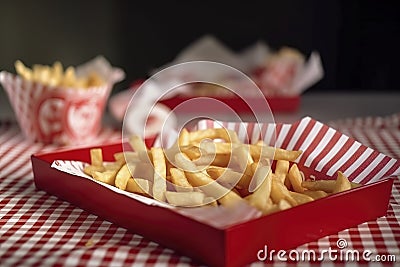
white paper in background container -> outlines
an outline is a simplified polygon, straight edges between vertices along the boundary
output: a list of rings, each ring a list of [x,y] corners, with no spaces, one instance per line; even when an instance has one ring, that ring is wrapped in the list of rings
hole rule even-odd
[[[237,53],[233,51],[213,36],[209,35],[205,35],[189,45],[185,48],[176,56],[174,60],[152,71],[151,74],[154,74],[167,67],[177,64],[193,61],[212,61],[225,64],[237,69],[249,75],[254,69],[263,65],[272,54],[270,47],[264,41],[259,41]],[[299,95],[322,78],[324,73],[320,56],[318,52],[313,51],[308,59],[303,66],[299,69],[292,82],[292,87],[286,90],[290,96]],[[184,73],[175,73],[174,78],[178,78],[182,76],[190,75],[190,72]],[[223,73],[210,73],[214,78],[219,77],[224,78]],[[184,93],[189,94],[190,90]]]
[[[266,136],[265,143],[272,145],[274,134],[263,134],[272,128],[278,138],[282,138],[280,147],[285,149],[290,145],[293,150],[303,148],[303,154],[297,161],[299,168],[309,175],[315,175],[316,179],[334,179],[337,171],[343,171],[351,180],[364,184],[368,184],[377,181],[382,178],[400,174],[400,161],[373,150],[335,130],[309,117],[305,117],[301,121],[291,124],[278,124],[260,125],[261,132],[253,134],[255,123],[234,123],[234,129],[246,128],[248,140],[251,144],[254,140],[258,140],[260,136]],[[152,205],[170,208],[180,213],[218,228],[222,228],[260,216],[259,212],[251,207],[245,205],[232,210],[222,207],[213,210],[208,207],[192,208],[176,208],[160,202],[121,190],[115,187],[98,182],[83,173],[84,162],[57,160],[51,166],[61,171],[89,179],[101,184],[114,191],[128,196],[148,205]],[[197,125],[198,130],[223,126],[227,127],[230,123],[207,120],[201,120]],[[167,142],[166,147],[171,146],[174,141],[166,138]],[[324,147],[319,153],[314,153],[318,147]],[[282,135],[282,128],[287,128]],[[304,148],[305,141],[309,144]],[[314,170],[318,166],[319,172]],[[304,168],[305,162],[309,162]],[[245,134],[241,141],[244,141]]]

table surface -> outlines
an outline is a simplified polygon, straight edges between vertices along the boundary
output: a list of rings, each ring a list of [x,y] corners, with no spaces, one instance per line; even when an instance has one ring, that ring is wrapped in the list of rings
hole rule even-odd
[[[45,145],[38,143],[33,144],[25,141],[13,119],[13,114],[6,98],[1,97],[0,104],[0,266],[44,266],[55,265],[74,266],[78,265],[99,266],[162,265],[192,266],[199,264],[188,258],[95,216],[56,198],[36,189],[34,185],[29,156],[34,152],[55,150],[59,147]],[[275,113],[275,120],[281,122],[293,122],[304,116],[309,116],[329,124],[365,144],[395,158],[400,158],[400,100],[400,94],[340,94],[329,93],[325,94],[308,94],[304,95],[300,109],[292,113]],[[299,247],[296,251],[313,250],[319,252],[325,249],[337,248],[337,240],[345,240],[348,249],[360,251],[371,250],[374,255],[395,255],[400,262],[400,180],[396,179],[394,185],[387,216],[357,226]],[[93,143],[120,139],[120,134],[118,130],[106,127]],[[115,126],[119,125],[106,114],[104,123]],[[285,266],[285,262],[274,261],[275,266]],[[310,265],[305,262],[297,262],[298,265]],[[181,114],[180,119],[185,120],[185,114]],[[322,264],[333,264],[329,260]]]

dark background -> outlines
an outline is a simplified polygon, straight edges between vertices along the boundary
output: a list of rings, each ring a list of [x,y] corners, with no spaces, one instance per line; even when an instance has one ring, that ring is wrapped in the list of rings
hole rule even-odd
[[[307,92],[340,90],[341,91],[394,91],[400,89],[399,73],[400,53],[399,35],[400,31],[400,5],[398,1],[320,1],[316,0],[294,1],[242,1],[238,3],[231,1],[159,1],[113,1],[109,0],[89,1],[25,1],[0,1],[0,70],[14,71],[14,60],[20,59],[29,66],[35,63],[50,64],[59,59],[65,65],[78,65],[100,54],[104,55],[112,64],[123,68],[127,74],[126,80],[118,85],[114,92],[124,89],[135,79],[146,77],[149,71],[170,61],[185,47],[205,34],[212,34],[235,51],[239,51],[259,40],[263,40],[274,49],[278,49],[282,46],[290,46],[298,49],[307,56],[314,50],[320,52],[325,72],[324,78]]]

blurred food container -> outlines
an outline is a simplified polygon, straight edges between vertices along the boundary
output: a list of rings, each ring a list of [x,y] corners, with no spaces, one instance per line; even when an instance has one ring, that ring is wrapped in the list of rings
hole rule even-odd
[[[207,61],[220,63],[226,65],[226,69],[233,68],[244,74],[256,85],[249,89],[249,82],[232,77],[227,73],[212,70],[205,68],[201,70],[201,77],[206,77],[210,79],[218,83],[200,83],[186,84],[181,88],[171,91],[159,101],[172,110],[185,101],[198,97],[210,97],[226,104],[238,113],[250,113],[252,108],[257,108],[259,102],[259,107],[264,107],[266,99],[272,112],[293,112],[299,109],[301,98],[301,94],[321,79],[324,75],[321,60],[318,52],[312,52],[308,58],[297,50],[292,48],[284,47],[277,51],[272,51],[266,43],[260,41],[238,53],[232,51],[212,36],[204,36],[181,51],[173,61],[152,71],[150,75],[158,74],[163,70],[170,69],[168,77],[163,77],[162,83],[166,84],[175,80],[188,80],[188,77],[199,77],[198,73],[193,73],[193,69],[189,68],[185,69],[185,63],[203,62]],[[133,82],[129,89],[119,93],[124,97],[116,96],[118,104],[111,107],[112,113],[119,121],[124,108],[128,106],[129,100],[145,80],[138,80]],[[190,105],[185,108],[184,112],[197,112],[211,109],[215,112],[219,112],[218,108],[214,109],[208,106],[198,106]],[[251,109],[244,101],[243,96],[252,101]],[[183,64],[181,68],[175,68],[176,72],[172,71],[169,67]]]
[[[0,82],[6,91],[20,127],[26,138],[33,141],[37,141],[45,143],[52,143],[64,145],[73,144],[82,144],[96,137],[101,128],[104,109],[114,84],[120,81],[124,78],[124,72],[120,69],[112,67],[108,61],[100,56],[76,68],[76,77],[90,77],[94,73],[98,75],[102,82],[86,88],[82,87],[73,87],[73,84],[67,84],[63,85],[57,84],[45,83],[44,79],[39,81],[4,71],[0,72]],[[68,74],[68,68],[65,73],[65,78]]]

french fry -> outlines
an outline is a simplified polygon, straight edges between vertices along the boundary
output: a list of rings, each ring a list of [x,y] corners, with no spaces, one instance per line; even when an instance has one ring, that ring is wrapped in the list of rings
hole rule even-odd
[[[145,143],[141,137],[137,135],[133,135],[129,140],[129,144],[130,144],[134,151],[138,152],[138,153],[143,151],[147,151],[147,147],[146,147]]]
[[[290,191],[285,187],[283,183],[282,183],[277,179],[272,179],[271,192],[271,199],[272,199],[274,203],[280,203],[278,202],[284,199],[292,206],[296,206],[297,204],[296,200],[290,195]]]
[[[275,204],[269,205],[267,209],[262,211],[264,216],[270,214],[284,210],[288,209],[292,207],[289,203],[289,202],[284,199],[281,199],[278,204]]]
[[[196,165],[192,162],[182,153],[178,153],[175,157],[176,163],[183,167],[186,176],[189,182],[192,186],[201,187],[201,190],[205,192],[207,196],[210,196],[217,200],[222,204],[227,206],[231,206],[243,201],[244,201],[239,195],[233,192],[214,181],[211,177],[203,173],[198,171]]]
[[[153,162],[154,170],[154,175],[152,192],[152,196],[157,200],[161,201],[165,201],[165,193],[167,188],[166,181],[166,164],[164,154],[162,148],[157,148],[153,147],[152,149],[151,147],[151,153]]]
[[[270,197],[272,185],[272,178],[271,174],[272,172],[270,167],[268,166],[262,166],[256,169],[253,180],[254,179],[255,179],[259,185],[257,189],[250,195],[247,198],[249,204],[264,212],[268,211],[268,200]]]
[[[98,148],[94,148],[96,149],[90,149],[90,153],[91,163],[92,166],[100,167],[103,166],[103,162],[102,149]]]
[[[176,192],[168,191],[164,193],[169,204],[176,206],[191,207],[200,206],[204,204],[205,196],[205,194],[201,192]]]
[[[350,181],[348,179],[342,172],[338,171],[336,181],[335,186],[332,193],[336,193],[348,190],[352,188]]]
[[[103,172],[93,171],[92,174],[93,178],[98,181],[106,183],[110,185],[114,185],[115,183],[115,179],[117,172],[118,171],[112,170],[108,170]]]
[[[136,193],[144,195],[149,196],[150,192],[150,188],[151,186],[149,181],[144,179],[136,178],[132,178],[132,177],[128,179],[126,186],[126,191],[134,193]]]
[[[248,189],[252,176],[249,176],[243,173],[237,172],[230,169],[216,166],[211,166],[207,168],[207,172],[214,180],[218,180],[217,179],[223,183],[228,183],[233,185],[237,185],[239,188]]]
[[[102,172],[106,170],[104,166],[100,166],[86,165],[83,170],[85,174],[86,174],[90,176],[92,176],[92,174],[94,171],[98,172]]]
[[[287,175],[292,186],[295,192],[299,192],[300,193],[304,192],[304,189],[302,185],[303,179],[298,168],[297,164],[293,164],[290,169]]]
[[[178,140],[179,144],[180,147],[189,145],[190,141],[190,135],[186,128],[183,128],[180,133],[179,136]]]
[[[125,190],[127,186],[128,181],[131,177],[131,170],[132,172],[134,171],[129,169],[127,164],[124,164],[117,173],[115,179],[115,186],[120,189]]]
[[[332,193],[334,190],[335,185],[336,181],[332,180],[318,180],[314,181],[303,181],[301,186],[309,190],[316,191],[323,191],[328,193]]]
[[[138,152],[126,151],[124,152],[119,152],[114,154],[114,159],[119,162],[140,162],[139,155],[139,153]]]
[[[317,199],[322,198],[328,196],[328,193],[324,192],[326,191],[316,190],[317,191],[309,190],[304,190],[303,194],[307,195],[314,199],[314,200]]]
[[[174,185],[177,192],[191,192],[193,191],[193,187],[191,185],[188,181],[185,175],[184,171],[180,170],[182,169],[175,168],[171,168],[170,170],[171,176],[171,181]]]
[[[289,171],[289,161],[283,160],[277,160],[275,170],[275,176],[283,183],[284,183],[287,175]]]
[[[267,146],[253,145],[249,145],[250,149],[250,153],[254,160],[259,162],[260,158],[267,158],[277,160],[283,160],[293,162],[301,155],[302,151],[286,150],[284,149],[271,147]]]
[[[335,190],[336,180],[317,180],[313,181],[303,181],[302,184],[303,187],[310,190],[317,191],[319,190],[322,191],[329,193],[331,193]],[[356,188],[360,186],[361,186],[361,184],[350,182],[351,188]]]
[[[194,160],[194,163],[199,166],[204,165],[211,165],[223,167],[227,167],[229,164],[231,160],[231,156],[230,155],[222,154],[219,154],[215,155],[206,155]]]
[[[216,129],[210,128],[212,129],[201,130],[189,133],[191,142],[199,141],[209,139],[222,139],[226,141],[227,142],[235,143],[239,143],[239,140],[237,136],[236,132],[222,128],[214,128]]]
[[[290,191],[290,194],[293,198],[298,204],[302,204],[313,201],[314,199],[312,197],[305,194],[300,193],[296,192]]]
[[[232,155],[236,160],[238,164],[240,172],[241,171],[243,171],[250,167],[254,162],[254,161],[247,146],[242,145],[233,149]]]
[[[203,155],[206,155],[206,152],[200,148],[196,146],[190,145],[186,145],[188,146],[181,146],[180,148],[180,152],[184,153],[192,160],[198,159],[199,158]]]

